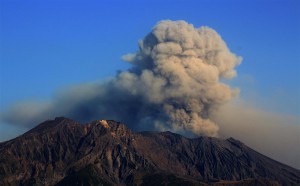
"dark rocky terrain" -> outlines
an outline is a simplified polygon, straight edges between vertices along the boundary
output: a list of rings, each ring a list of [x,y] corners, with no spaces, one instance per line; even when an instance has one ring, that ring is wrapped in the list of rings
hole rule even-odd
[[[242,143],[232,138],[224,140],[208,137],[202,137],[191,139],[169,132],[148,132],[134,133],[121,123],[113,121],[96,121],[83,125],[66,118],[57,118],[43,123],[24,134],[12,140],[0,143],[0,185],[300,185],[300,171],[273,160],[253,150]]]

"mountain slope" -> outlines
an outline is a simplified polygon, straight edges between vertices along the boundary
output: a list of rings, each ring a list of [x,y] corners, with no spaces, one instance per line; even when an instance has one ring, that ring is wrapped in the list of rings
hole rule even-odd
[[[275,161],[253,150],[242,143],[232,138],[225,140],[207,137],[202,137],[191,139],[169,132],[147,132],[135,133],[119,122],[102,120],[83,125],[66,118],[57,118],[43,123],[24,134],[12,140],[0,144],[0,185],[77,185],[100,185],[151,185],[160,183],[162,185],[212,185],[267,185],[300,185],[300,171]]]

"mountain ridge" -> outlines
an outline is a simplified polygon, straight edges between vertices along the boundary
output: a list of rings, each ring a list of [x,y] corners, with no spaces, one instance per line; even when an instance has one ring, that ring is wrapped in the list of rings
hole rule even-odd
[[[78,178],[86,172],[90,172],[90,177],[82,179],[90,181],[90,185],[96,185],[100,183],[108,185],[144,185],[154,180],[161,180],[162,184],[166,180],[194,185],[230,185],[264,183],[268,185],[295,185],[300,184],[300,171],[271,159],[255,151],[236,139],[230,138],[223,140],[211,137],[188,138],[168,131],[164,132],[132,132],[124,124],[111,120],[97,120],[83,125],[70,119],[60,117],[53,120],[48,120],[44,122],[15,139],[0,143],[0,185],[57,185],[69,183],[73,175]]]

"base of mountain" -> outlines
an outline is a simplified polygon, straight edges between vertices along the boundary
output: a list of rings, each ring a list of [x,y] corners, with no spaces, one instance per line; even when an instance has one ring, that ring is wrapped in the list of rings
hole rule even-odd
[[[129,179],[126,185],[135,186],[183,186],[181,185],[190,186],[205,186],[209,185],[216,186],[249,186],[253,185],[260,186],[277,186],[282,185],[277,182],[272,180],[264,179],[249,179],[233,181],[219,180],[196,180],[192,178],[188,177],[177,176],[177,175],[160,172],[155,173],[139,173],[131,177],[133,179]],[[58,186],[76,185],[85,186],[91,186],[95,185],[108,186],[113,186],[114,184],[99,176],[95,167],[90,165],[77,172],[73,173],[66,177],[55,185]]]

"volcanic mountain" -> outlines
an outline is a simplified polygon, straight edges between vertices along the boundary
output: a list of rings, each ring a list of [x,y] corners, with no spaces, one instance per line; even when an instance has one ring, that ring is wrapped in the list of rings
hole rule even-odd
[[[66,118],[62,117],[46,121],[22,135],[12,140],[0,143],[0,185],[300,185],[300,171],[271,159],[253,150],[237,140],[230,138],[225,140],[209,137],[200,137],[192,139],[170,132],[143,132],[135,133],[128,129],[124,124],[110,120],[94,121],[84,125]]]

